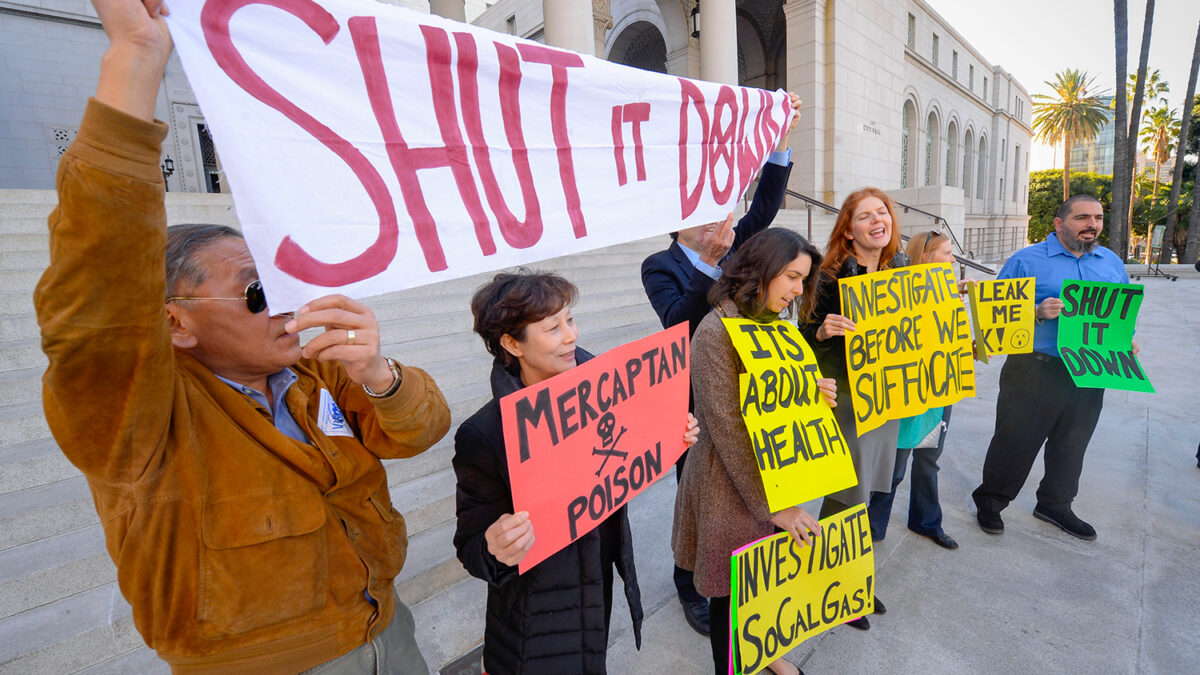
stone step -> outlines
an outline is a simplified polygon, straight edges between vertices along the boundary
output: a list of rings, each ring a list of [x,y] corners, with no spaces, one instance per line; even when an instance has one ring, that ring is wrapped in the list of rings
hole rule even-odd
[[[50,431],[45,419],[40,401],[23,403],[0,407],[0,447],[38,440],[50,437]]]
[[[417,626],[417,640],[422,653],[433,672],[438,672],[451,661],[468,652],[482,643],[486,609],[487,583],[481,580],[468,576],[460,581],[410,606]]]
[[[5,250],[0,247],[0,269],[13,270],[26,270],[35,269],[40,271],[45,269],[49,264],[49,250],[44,247],[39,250]]]
[[[103,660],[117,657],[143,647],[144,642],[133,626],[131,609],[121,596],[114,582],[19,613],[4,620],[5,639],[0,641],[0,666],[5,672],[22,673],[72,673]]]
[[[0,449],[0,495],[41,486],[67,479],[81,477],[81,472],[69,462],[59,449],[52,437],[6,447]]]
[[[79,671],[80,675],[127,675],[131,673],[137,673],[141,675],[170,675],[169,666],[157,656],[155,652],[147,647],[143,646],[113,658],[96,664]]]
[[[18,292],[31,294],[43,273],[44,269],[14,269],[0,268],[0,287],[10,292]]]
[[[134,629],[124,601],[118,597],[117,615],[111,624],[72,634],[56,642],[39,646],[28,636],[37,634],[37,620],[46,621],[48,617],[31,617],[20,625],[22,645],[27,651],[10,650],[17,655],[10,659],[0,660],[0,671],[18,673],[76,672],[87,675],[126,675],[131,672],[146,675],[169,675],[169,668],[152,650],[145,646]],[[483,635],[487,587],[484,581],[467,577],[410,605],[416,622],[418,643],[432,673],[437,673],[453,660],[481,644]],[[74,603],[94,616],[97,602],[94,597],[87,597]],[[62,616],[71,617],[76,608],[65,602],[60,610]],[[106,586],[92,591],[93,595],[103,595]],[[79,649],[89,649],[89,653],[81,654]]]
[[[42,390],[42,378],[45,372],[45,367],[30,367],[4,371],[0,371],[0,406],[4,406],[41,400]]]
[[[0,551],[0,620],[47,603],[115,581],[116,569],[106,551],[103,530],[96,525]]]
[[[20,233],[0,234],[0,252],[33,251],[47,251],[49,246],[49,234],[45,227],[40,233]]]
[[[99,523],[93,500],[84,478],[79,476],[27,489],[0,495],[0,551],[95,525]]]
[[[9,291],[0,293],[0,316],[23,315],[33,315],[34,309],[32,290],[28,291]]]

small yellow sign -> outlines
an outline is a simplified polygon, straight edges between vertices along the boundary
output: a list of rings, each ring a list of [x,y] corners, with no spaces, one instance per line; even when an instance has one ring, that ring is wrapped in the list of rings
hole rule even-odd
[[[1006,354],[1024,354],[1033,352],[1035,278],[1016,278],[969,282],[968,292],[972,318],[977,356],[982,363],[988,363],[991,356]]]

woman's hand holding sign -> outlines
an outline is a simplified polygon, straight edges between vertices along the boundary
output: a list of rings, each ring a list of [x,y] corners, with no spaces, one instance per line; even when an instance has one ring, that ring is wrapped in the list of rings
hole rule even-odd
[[[815,335],[817,340],[823,342],[833,337],[840,336],[845,336],[846,332],[855,330],[855,324],[844,316],[832,313],[827,315],[821,326],[817,330]]]
[[[831,407],[837,407],[836,397],[837,395],[836,388],[836,380],[832,378],[818,378],[817,385],[827,403]]]
[[[533,527],[530,521],[528,512],[523,511],[516,514],[504,514],[485,531],[485,536],[488,552],[500,562],[509,566],[517,566],[529,551],[535,540]]]
[[[698,440],[699,429],[697,419],[690,413],[688,413],[688,424],[684,436],[684,443],[686,448],[692,447]]]
[[[818,521],[809,514],[800,506],[793,506],[771,515],[770,522],[780,529],[789,533],[798,545],[804,546],[811,543],[812,537],[821,533],[821,527]]]

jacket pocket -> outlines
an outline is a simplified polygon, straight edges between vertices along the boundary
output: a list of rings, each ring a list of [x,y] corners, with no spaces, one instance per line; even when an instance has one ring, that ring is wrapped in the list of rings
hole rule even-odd
[[[325,506],[314,494],[294,493],[282,495],[255,496],[206,504],[202,512],[202,538],[198,620],[203,634],[210,637],[236,635],[299,617],[323,608],[327,599],[327,555],[323,528],[326,518]]]

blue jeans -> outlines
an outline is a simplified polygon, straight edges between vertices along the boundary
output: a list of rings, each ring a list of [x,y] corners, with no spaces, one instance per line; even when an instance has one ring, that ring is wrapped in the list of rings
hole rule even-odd
[[[890,492],[873,492],[868,508],[868,515],[873,539],[880,540],[885,538],[897,487],[904,478],[909,457],[912,456],[912,471],[908,519],[908,529],[925,536],[934,536],[942,533],[942,512],[939,501],[937,480],[938,468],[937,462],[943,450],[946,432],[945,425],[939,435],[937,448],[898,449]],[[942,422],[948,424],[952,407],[946,406]]]

